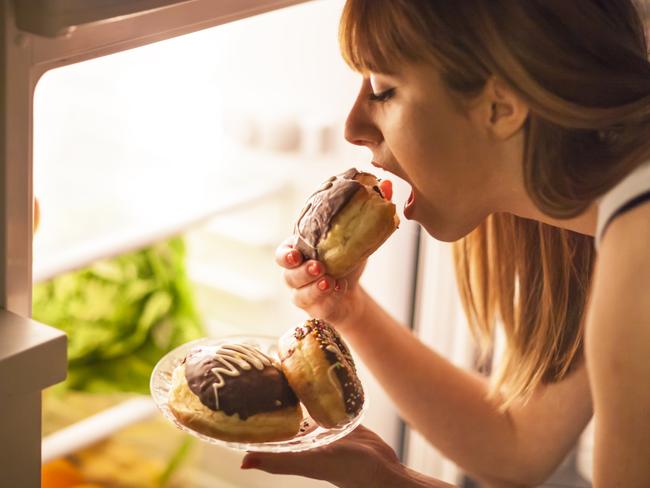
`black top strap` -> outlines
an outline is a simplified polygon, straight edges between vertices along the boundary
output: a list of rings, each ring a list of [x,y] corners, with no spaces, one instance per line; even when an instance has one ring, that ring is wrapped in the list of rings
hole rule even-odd
[[[640,194],[628,201],[617,209],[610,217],[605,224],[601,233],[600,238],[603,238],[610,224],[617,218],[621,215],[637,207],[643,203],[650,200],[650,190],[641,194]]]

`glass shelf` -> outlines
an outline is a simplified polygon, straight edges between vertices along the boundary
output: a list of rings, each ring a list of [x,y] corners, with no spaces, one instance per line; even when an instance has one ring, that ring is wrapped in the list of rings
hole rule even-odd
[[[109,436],[123,428],[151,417],[157,413],[157,408],[151,399],[146,396],[131,398],[61,429],[43,438],[42,445],[42,462],[45,463],[65,456],[71,453],[88,446]]]
[[[33,251],[33,282],[38,283],[60,274],[80,268],[100,259],[114,256],[144,247],[149,244],[183,232],[215,217],[255,203],[279,192],[286,191],[286,183],[279,177],[275,182],[268,179],[216,189],[203,195],[195,194],[191,199],[185,198],[181,206],[171,198],[153,201],[138,213],[103,213],[93,218],[93,212],[86,209],[59,218],[62,224],[66,222],[71,231],[66,232],[44,229],[36,234]]]

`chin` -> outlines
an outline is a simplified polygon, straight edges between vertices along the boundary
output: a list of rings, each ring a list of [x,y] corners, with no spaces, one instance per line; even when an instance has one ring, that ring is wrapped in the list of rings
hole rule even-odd
[[[454,222],[446,222],[439,220],[435,222],[420,222],[423,227],[428,234],[437,240],[444,242],[454,242],[465,237],[475,229],[479,224],[465,224]]]
[[[465,237],[481,224],[489,214],[480,209],[470,208],[463,208],[452,200],[450,204],[442,200],[432,204],[421,198],[405,207],[404,214],[406,218],[420,223],[427,233],[437,240],[444,242],[455,242]]]

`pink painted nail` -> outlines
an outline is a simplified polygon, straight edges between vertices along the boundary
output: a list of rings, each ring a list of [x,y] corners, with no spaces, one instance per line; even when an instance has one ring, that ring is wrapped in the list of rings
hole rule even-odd
[[[287,253],[285,257],[285,259],[288,265],[293,266],[294,266],[298,263],[298,259],[295,251],[290,251],[292,252]]]
[[[321,271],[321,267],[320,267],[319,263],[312,263],[308,266],[307,270],[309,274],[313,276],[316,276],[320,275]]]
[[[321,291],[325,291],[329,289],[330,286],[327,280],[325,279],[321,280],[320,280],[317,285],[318,287]]]

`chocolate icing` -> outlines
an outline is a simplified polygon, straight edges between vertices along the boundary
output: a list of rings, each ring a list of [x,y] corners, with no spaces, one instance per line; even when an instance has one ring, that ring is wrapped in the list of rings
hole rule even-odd
[[[295,225],[294,232],[296,239],[295,248],[303,254],[307,259],[319,259],[317,246],[321,239],[325,238],[337,213],[351,200],[355,193],[365,186],[353,178],[362,173],[353,167],[345,172],[330,178],[313,194],[309,197]]]
[[[334,365],[333,369],[343,391],[346,412],[351,416],[358,414],[362,407],[365,399],[363,388],[356,372],[356,367],[350,351],[337,331],[324,321],[317,319],[311,319],[294,330],[294,337],[299,341],[311,334],[315,336],[330,365]]]
[[[223,376],[225,382],[218,390],[218,399],[216,398],[214,385],[218,381],[218,377],[213,373],[213,368],[224,367],[216,358],[217,349],[199,348],[190,352],[184,361],[185,367],[185,377],[192,392],[199,397],[201,403],[212,410],[222,411],[228,415],[238,414],[242,421],[258,413],[269,412],[297,405],[298,400],[282,372],[275,365],[266,366],[259,370],[252,366],[249,370],[236,365],[239,376]]]

